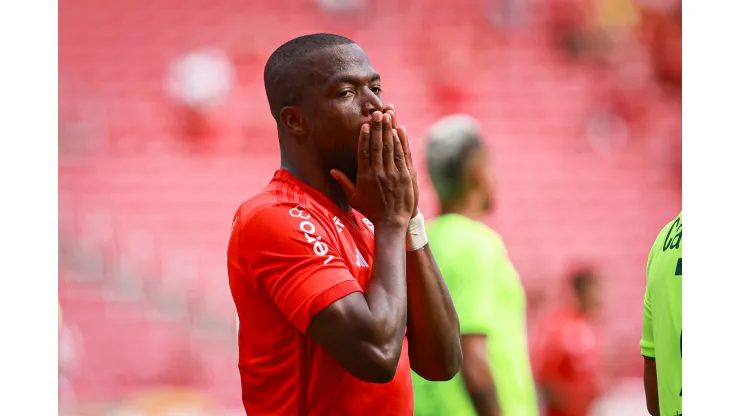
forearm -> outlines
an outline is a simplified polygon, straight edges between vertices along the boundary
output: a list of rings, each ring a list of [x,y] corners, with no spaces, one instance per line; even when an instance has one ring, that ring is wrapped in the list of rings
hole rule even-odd
[[[492,416],[498,414],[498,402],[492,373],[490,364],[488,360],[488,342],[487,337],[481,334],[475,334],[471,335],[463,335],[461,339],[461,343],[465,359],[461,369],[461,374],[464,384],[475,410],[477,415],[482,416]]]
[[[354,292],[335,301],[314,316],[307,330],[308,335],[320,344],[352,375],[364,381],[374,383],[386,383],[392,380],[395,376],[402,349],[406,325],[407,307],[405,272],[405,227],[385,227],[376,225],[375,240],[375,256],[370,280],[364,293]]]
[[[371,319],[372,331],[375,345],[388,347],[392,356],[400,356],[407,319],[407,284],[405,279],[406,257],[402,254],[405,250],[405,229],[401,227],[377,225],[375,231],[375,245],[374,262],[370,280],[366,293],[366,298]]]
[[[458,317],[448,290],[428,244],[422,248],[406,253],[406,271],[408,290],[409,320],[408,328],[409,350],[412,369],[427,380],[447,380],[453,377],[458,371],[462,362],[462,353],[460,343],[460,333]]]
[[[468,391],[468,393],[478,416],[495,416],[499,415],[498,404],[494,386],[487,389]]]

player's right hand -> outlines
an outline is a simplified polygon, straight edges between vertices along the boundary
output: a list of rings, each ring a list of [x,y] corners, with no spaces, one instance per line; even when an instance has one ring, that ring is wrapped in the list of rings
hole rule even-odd
[[[377,226],[385,224],[407,227],[414,208],[414,194],[411,175],[407,166],[402,145],[398,134],[394,131],[390,115],[377,111],[372,114],[371,124],[362,124],[358,146],[358,160],[357,183],[353,184],[345,173],[333,168],[329,174],[338,182],[352,207],[360,212]]]

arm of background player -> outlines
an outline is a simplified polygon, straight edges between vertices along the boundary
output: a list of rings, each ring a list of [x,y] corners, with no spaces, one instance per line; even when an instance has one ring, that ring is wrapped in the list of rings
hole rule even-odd
[[[658,394],[657,373],[655,359],[653,358],[644,357],[644,385],[646,400],[648,411],[652,416],[660,416]]]
[[[361,293],[353,293],[332,303],[312,318],[308,328],[307,333],[331,354],[349,373],[366,382],[383,383],[391,381],[395,375],[402,349],[407,316],[407,290],[405,278],[405,228],[390,227],[375,224],[375,245],[373,269],[365,296]]]
[[[465,358],[463,362],[461,371],[464,383],[478,416],[489,416],[498,415],[498,403],[493,378],[487,356],[488,354],[486,340],[486,336],[479,334],[466,334],[461,337],[462,350]]]
[[[653,332],[652,313],[650,297],[648,288],[646,291],[644,301],[643,327],[641,341],[640,339],[641,352],[644,358],[644,387],[647,407],[650,414],[654,416],[659,416],[660,412],[659,409],[658,390],[655,357],[655,352]]]
[[[406,254],[406,278],[408,289],[409,320],[408,324],[409,356],[412,369],[420,376],[431,381],[445,381],[451,379],[460,369],[463,359],[460,341],[460,327],[456,310],[446,284],[437,265],[429,245]]]
[[[464,358],[461,370],[463,381],[478,415],[488,416],[497,414],[498,406],[496,393],[491,366],[489,359],[488,346],[491,329],[491,319],[495,314],[495,280],[497,251],[495,245],[490,241],[484,239],[480,241],[468,242],[469,248],[463,251],[464,255],[455,260],[455,267],[446,272],[445,279],[449,284],[450,295],[455,305],[459,319],[462,350]]]

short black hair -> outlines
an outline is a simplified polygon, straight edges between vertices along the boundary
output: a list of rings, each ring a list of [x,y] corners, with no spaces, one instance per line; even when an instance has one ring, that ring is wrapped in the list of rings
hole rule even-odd
[[[306,87],[305,60],[314,52],[331,47],[348,44],[354,44],[355,42],[345,37],[333,34],[323,33],[317,33],[298,37],[283,44],[274,51],[267,61],[264,71],[264,82],[271,113],[279,123],[280,112],[284,106],[298,105],[302,99],[301,95]]]
[[[427,133],[428,139],[426,151],[427,167],[431,181],[442,203],[450,202],[461,195],[466,191],[464,187],[465,171],[471,156],[478,150],[484,149],[480,136],[480,132],[477,121],[468,115],[458,114],[444,117],[431,126]]]

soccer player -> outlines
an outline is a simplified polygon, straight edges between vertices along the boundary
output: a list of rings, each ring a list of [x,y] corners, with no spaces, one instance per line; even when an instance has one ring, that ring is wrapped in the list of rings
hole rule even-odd
[[[646,274],[647,284],[644,301],[643,331],[640,343],[642,354],[644,358],[644,386],[648,410],[652,416],[680,416],[682,412],[682,212],[677,217],[663,228],[652,246],[647,263]]]
[[[603,391],[603,383],[604,368],[602,358],[603,346],[599,332],[595,329],[594,320],[601,306],[601,296],[600,285],[594,272],[587,268],[575,270],[570,279],[570,288],[573,294],[574,304],[557,309],[543,320],[538,327],[534,357],[536,373],[542,395],[545,416],[587,416],[592,406]]]
[[[501,236],[479,221],[495,207],[493,177],[489,158],[483,145],[477,121],[466,115],[453,115],[441,119],[428,130],[427,164],[430,177],[438,196],[442,214],[429,225],[429,239],[459,316],[462,346],[464,359],[460,374],[448,382],[432,383],[413,375],[417,415],[501,415],[538,416],[536,393],[528,354],[525,313],[525,295],[518,274],[509,259]]]
[[[239,365],[243,404],[249,416],[278,415],[318,416],[345,415],[413,415],[411,368],[428,380],[448,380],[456,374],[462,362],[457,314],[426,239],[422,215],[417,210],[418,190],[405,127],[398,126],[394,107],[383,103],[380,79],[363,50],[350,39],[330,34],[313,34],[291,40],[279,47],[267,61],[264,74],[268,102],[277,126],[282,165],[264,190],[241,205],[234,217],[228,249],[229,283],[238,314]]]

